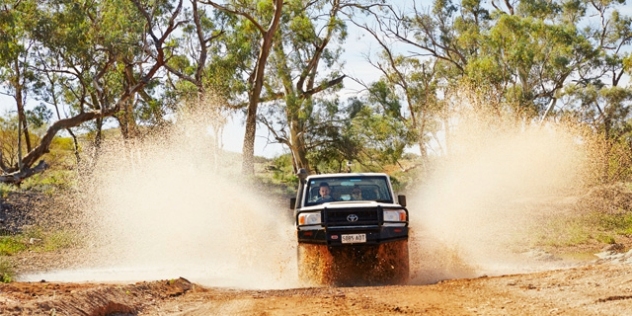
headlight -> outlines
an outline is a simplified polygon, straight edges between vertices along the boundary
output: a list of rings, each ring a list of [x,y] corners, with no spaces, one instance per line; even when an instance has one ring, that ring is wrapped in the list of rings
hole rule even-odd
[[[298,215],[298,224],[301,225],[311,225],[320,224],[321,222],[321,213],[319,212],[312,212],[308,213],[302,213]]]
[[[404,210],[384,210],[383,213],[383,218],[385,222],[393,222],[402,221],[402,222],[407,220],[406,211]]]

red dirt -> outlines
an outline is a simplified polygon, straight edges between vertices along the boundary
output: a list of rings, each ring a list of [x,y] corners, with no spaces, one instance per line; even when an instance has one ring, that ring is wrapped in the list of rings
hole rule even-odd
[[[429,285],[386,286],[378,287],[322,287],[276,290],[247,290],[205,287],[190,283],[184,279],[144,282],[132,284],[54,283],[43,282],[33,283],[16,282],[0,286],[0,315],[7,315],[314,315],[398,315],[402,314],[453,315],[632,315],[632,270],[629,265],[605,263],[588,265],[584,267],[527,274],[469,279],[449,280]]]

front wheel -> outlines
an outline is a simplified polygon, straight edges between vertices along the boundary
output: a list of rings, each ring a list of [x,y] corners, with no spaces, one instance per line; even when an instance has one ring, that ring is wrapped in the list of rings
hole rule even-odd
[[[408,240],[402,240],[381,244],[378,249],[377,256],[377,264],[375,265],[373,274],[377,277],[378,281],[383,284],[391,284],[396,285],[407,284],[409,280],[409,257]]]
[[[298,264],[299,278],[302,283],[309,285],[328,285],[347,286],[370,285],[386,285],[407,284],[409,277],[409,256],[407,239],[378,245],[370,245],[343,247],[335,247],[329,248],[325,245],[299,244],[298,249]]]
[[[334,277],[332,273],[333,259],[332,254],[330,253],[327,245],[313,244],[299,244],[297,248],[297,255],[298,273],[299,279],[302,284],[310,286],[329,285],[334,284]]]

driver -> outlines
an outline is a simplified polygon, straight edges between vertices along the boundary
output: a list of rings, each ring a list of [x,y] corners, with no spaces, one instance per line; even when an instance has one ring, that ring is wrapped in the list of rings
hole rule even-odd
[[[317,200],[318,203],[321,203],[334,201],[333,197],[331,195],[331,190],[327,182],[321,182],[319,186],[319,193],[320,197]]]

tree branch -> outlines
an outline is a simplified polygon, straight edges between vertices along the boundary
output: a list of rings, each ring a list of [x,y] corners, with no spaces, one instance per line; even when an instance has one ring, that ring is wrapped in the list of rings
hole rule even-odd
[[[25,168],[21,171],[17,171],[13,173],[7,174],[0,176],[0,182],[4,183],[15,184],[20,184],[23,180],[32,176],[36,174],[41,173],[46,170],[49,166],[44,160],[40,160],[37,166],[33,168]]]
[[[305,98],[309,96],[311,96],[317,93],[325,90],[331,87],[341,83],[346,76],[347,75],[343,75],[335,79],[331,80],[324,84],[322,84],[317,87],[313,89],[311,89],[303,93],[302,96]]]
[[[23,170],[27,170],[29,168],[45,154],[49,152],[49,149],[53,139],[60,130],[78,126],[85,122],[104,117],[112,116],[119,111],[122,105],[135,95],[139,91],[144,88],[155,75],[165,64],[163,44],[169,35],[178,27],[178,23],[172,23],[181,10],[182,0],[180,0],[179,5],[173,13],[168,26],[160,38],[156,37],[151,29],[146,32],[154,39],[157,52],[154,63],[141,78],[141,80],[126,90],[120,97],[114,106],[104,109],[82,112],[72,117],[59,120],[52,124],[45,133],[41,140],[39,145],[32,149],[22,160]],[[151,18],[141,5],[138,0],[134,0],[134,2],[141,13],[146,17],[148,25],[151,26]],[[9,172],[14,172],[18,171],[17,165],[6,171]],[[28,172],[35,172],[39,170],[37,167]],[[23,171],[21,175],[28,175]]]
[[[250,14],[243,12],[227,8],[226,6],[220,5],[212,1],[197,1],[204,4],[210,5],[219,10],[229,13],[242,16],[251,22],[262,34],[266,34],[266,30],[262,27],[262,25],[257,22]]]

